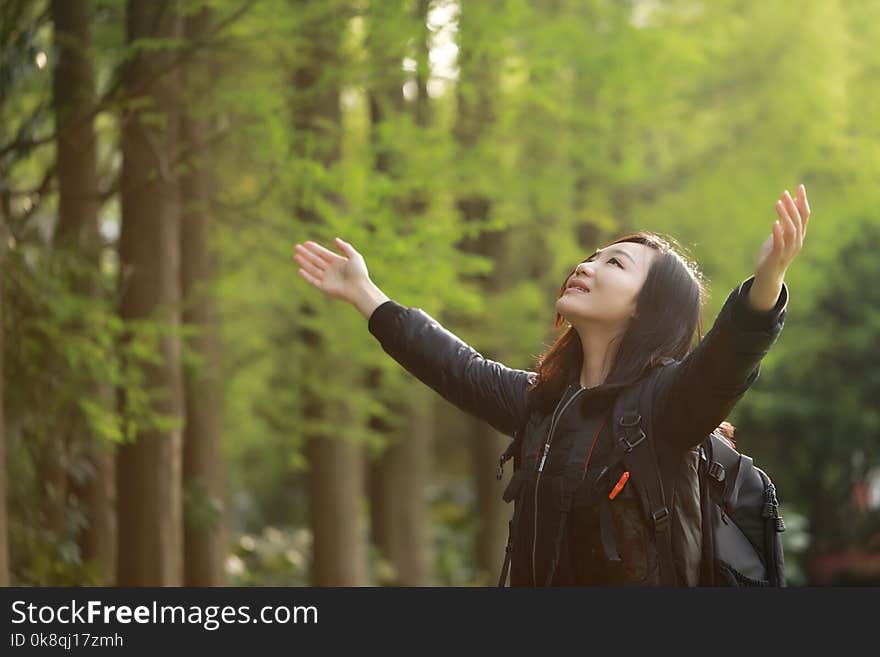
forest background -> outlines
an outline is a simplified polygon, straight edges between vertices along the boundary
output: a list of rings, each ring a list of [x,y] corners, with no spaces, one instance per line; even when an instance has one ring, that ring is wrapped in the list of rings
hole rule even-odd
[[[773,477],[780,495],[790,584],[876,583],[880,577],[880,233],[880,2],[714,0],[4,0],[0,4],[0,369],[0,585],[490,585],[497,579],[510,514],[494,472],[508,439],[439,398],[386,355],[354,308],[323,298],[296,274],[293,243],[344,238],[364,255],[374,282],[396,302],[423,309],[487,357],[526,370],[552,340],[555,293],[571,267],[618,233],[645,228],[675,237],[702,268],[712,292],[702,313],[705,333],[731,288],[749,276],[783,190],[805,183],[813,214],[806,245],[787,279],[791,294],[786,326],[755,384],[732,415],[738,446]]]

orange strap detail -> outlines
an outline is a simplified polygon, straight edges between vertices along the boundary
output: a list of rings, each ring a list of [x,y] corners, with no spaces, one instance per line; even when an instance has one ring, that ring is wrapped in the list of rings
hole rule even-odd
[[[629,471],[625,471],[620,478],[613,488],[609,495],[609,499],[612,501],[623,488],[628,480],[630,475]]]

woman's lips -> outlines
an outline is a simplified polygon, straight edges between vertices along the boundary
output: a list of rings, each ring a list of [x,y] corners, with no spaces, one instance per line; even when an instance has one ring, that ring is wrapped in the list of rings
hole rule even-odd
[[[589,291],[583,289],[576,286],[573,286],[566,289],[566,294],[573,291],[576,292],[585,294],[590,292],[587,292]]]

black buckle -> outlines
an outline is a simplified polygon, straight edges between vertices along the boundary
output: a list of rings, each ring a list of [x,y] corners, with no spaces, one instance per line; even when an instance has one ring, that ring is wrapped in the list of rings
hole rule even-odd
[[[514,439],[504,452],[499,459],[499,464],[497,468],[496,477],[497,480],[501,480],[503,476],[503,472],[505,463],[509,460],[514,457],[514,448],[516,445],[516,439]]]
[[[637,413],[624,413],[620,419],[620,425],[626,427],[633,427],[638,425],[641,420],[641,416]],[[635,418],[630,421],[627,418]]]
[[[710,465],[708,469],[708,475],[720,483],[724,481],[725,477],[725,469],[723,465],[717,461],[713,461]]]
[[[626,445],[625,449],[626,453],[630,453],[633,448],[645,440],[646,434],[640,428],[638,431],[639,434],[637,440],[631,443],[627,440],[627,436],[624,436],[619,440]]]
[[[663,507],[656,511],[652,512],[652,517],[654,524],[655,531],[665,531],[669,523],[669,510],[665,507]]]

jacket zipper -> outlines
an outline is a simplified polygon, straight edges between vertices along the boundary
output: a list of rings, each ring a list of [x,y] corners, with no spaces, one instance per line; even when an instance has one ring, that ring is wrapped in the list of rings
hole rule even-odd
[[[533,546],[531,563],[532,567],[533,585],[537,587],[536,569],[535,565],[536,557],[537,529],[538,501],[538,494],[539,484],[545,462],[549,452],[554,430],[566,408],[577,398],[580,393],[584,392],[587,388],[582,387],[563,405],[561,411],[559,408],[560,401],[553,416],[547,440],[546,440],[540,462],[537,469],[537,475],[535,484],[534,503]],[[560,411],[557,417],[556,411]]]

